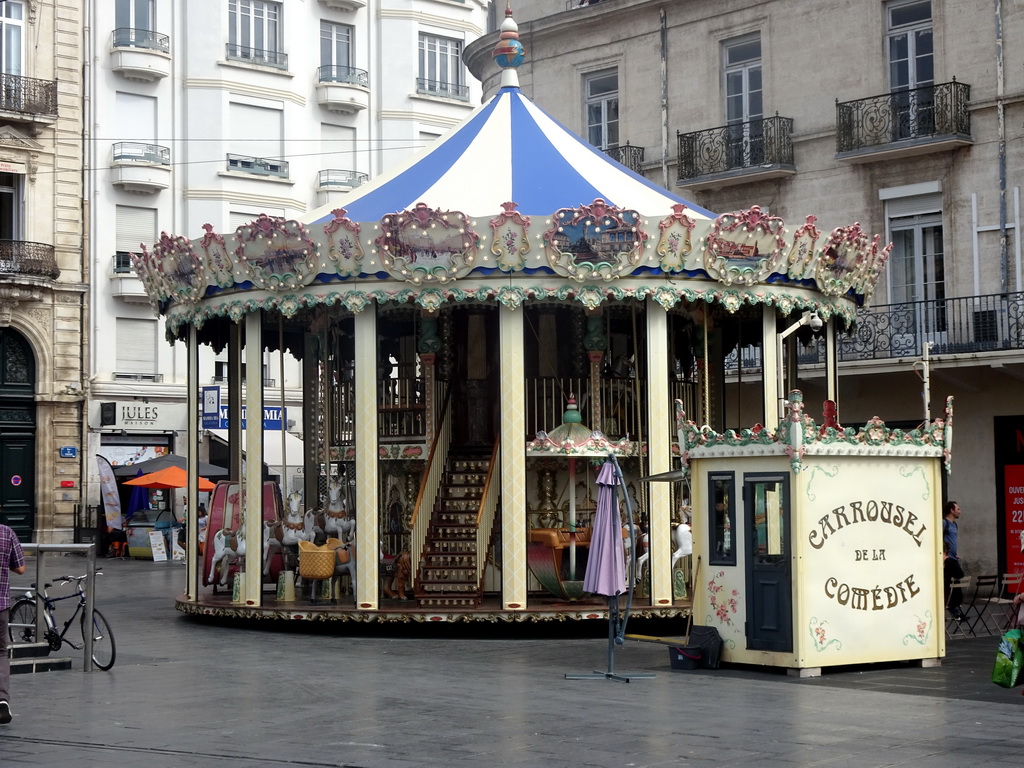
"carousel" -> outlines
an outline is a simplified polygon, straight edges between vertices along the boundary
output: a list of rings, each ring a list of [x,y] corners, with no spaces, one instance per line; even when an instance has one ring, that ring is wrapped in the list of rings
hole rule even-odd
[[[702,604],[695,557],[709,537],[707,483],[692,483],[680,424],[693,420],[703,438],[755,426],[761,451],[792,414],[787,393],[801,385],[816,410],[837,402],[836,346],[874,287],[889,251],[854,224],[821,232],[812,215],[794,229],[758,208],[715,216],[626,169],[558,124],[521,93],[516,74],[524,52],[509,10],[494,54],[503,74],[500,91],[428,152],[357,191],[342,208],[314,212],[302,222],[265,216],[224,235],[208,224],[199,238],[166,235],[135,259],[135,268],[172,342],[187,345],[189,366],[191,477],[197,478],[201,420],[199,348],[228,349],[231,471],[211,497],[209,541],[202,558],[194,540],[188,543],[188,581],[176,607],[185,613],[301,620],[398,621],[524,621],[606,618],[606,598],[582,592],[598,471],[607,455],[615,455],[639,520],[637,586],[634,615],[681,618]],[[265,349],[302,361],[303,490],[285,494],[261,473],[264,434],[257,418],[241,428],[240,408],[258,413],[279,394],[264,389],[261,371]],[[694,556],[680,556],[680,527],[693,525]],[[796,346],[818,352],[809,365]],[[748,453],[748,440],[722,441]],[[187,509],[199,506],[193,485]]]

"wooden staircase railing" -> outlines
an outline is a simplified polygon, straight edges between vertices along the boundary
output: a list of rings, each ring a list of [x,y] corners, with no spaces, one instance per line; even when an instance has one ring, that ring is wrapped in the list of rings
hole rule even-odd
[[[411,534],[411,549],[410,554],[414,575],[414,589],[418,589],[419,569],[430,521],[431,513],[435,505],[447,465],[452,436],[451,401],[451,389],[445,392],[442,406],[439,412],[438,425],[431,447],[419,492],[410,522]]]
[[[482,591],[484,575],[488,558],[493,544],[493,529],[498,516],[498,507],[500,496],[500,463],[499,458],[500,440],[496,440],[493,448],[484,489],[477,517],[477,578],[478,590]]]

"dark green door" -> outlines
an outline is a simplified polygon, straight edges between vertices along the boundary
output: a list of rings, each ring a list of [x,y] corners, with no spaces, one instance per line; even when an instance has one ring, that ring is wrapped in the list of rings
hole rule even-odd
[[[35,452],[35,407],[34,403],[35,377],[34,357],[27,341],[21,334],[11,328],[0,328],[0,521],[14,529],[22,541],[33,541],[35,500],[34,456]]]
[[[785,652],[793,651],[790,519],[788,477],[784,474],[745,474],[743,492],[747,534],[747,644],[749,649]]]

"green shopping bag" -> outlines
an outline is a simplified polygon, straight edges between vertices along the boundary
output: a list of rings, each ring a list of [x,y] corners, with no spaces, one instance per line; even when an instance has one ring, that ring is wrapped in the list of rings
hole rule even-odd
[[[1011,629],[1002,636],[997,652],[997,656],[992,674],[992,682],[1003,687],[1011,688],[1017,685],[1024,662],[1024,654],[1022,633],[1020,629]]]

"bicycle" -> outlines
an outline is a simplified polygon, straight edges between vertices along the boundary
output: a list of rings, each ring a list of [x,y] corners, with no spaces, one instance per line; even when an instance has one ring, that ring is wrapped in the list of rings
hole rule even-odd
[[[46,592],[54,584],[45,582],[41,595],[43,602],[46,627],[43,640],[48,643],[51,651],[57,651],[65,643],[77,651],[85,647],[85,614],[86,596],[83,583],[87,576],[59,576],[60,586],[74,582],[77,590],[64,596],[52,597]],[[9,633],[11,644],[36,643],[36,621],[37,617],[36,584],[32,584],[23,597],[19,598],[9,610]],[[93,609],[93,636],[92,659],[97,668],[105,671],[111,669],[116,659],[116,648],[113,634],[109,624],[102,614]],[[57,630],[55,614],[57,602],[75,598],[79,599],[73,614],[64,624],[62,630]],[[79,614],[83,641],[78,644],[66,636],[71,625]]]

